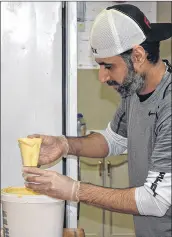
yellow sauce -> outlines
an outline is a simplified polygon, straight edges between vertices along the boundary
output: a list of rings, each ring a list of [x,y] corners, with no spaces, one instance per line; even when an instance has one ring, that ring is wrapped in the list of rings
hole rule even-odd
[[[5,188],[1,190],[1,192],[11,194],[17,195],[17,196],[21,197],[25,195],[30,195],[28,196],[33,195],[40,195],[40,194],[33,191],[27,188],[23,187],[7,187],[9,188]]]
[[[39,157],[40,149],[42,141],[42,139],[40,138],[21,138],[19,139],[18,139],[21,155],[22,156],[23,166],[37,166]]]

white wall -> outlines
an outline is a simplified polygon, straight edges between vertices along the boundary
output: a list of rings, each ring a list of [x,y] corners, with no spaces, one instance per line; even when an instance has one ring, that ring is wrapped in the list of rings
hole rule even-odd
[[[23,179],[21,173],[21,159],[17,141],[18,137],[23,137],[33,133],[38,133],[56,135],[61,135],[62,131],[62,96],[61,83],[62,73],[61,69],[62,65],[61,44],[61,2],[3,2],[1,5],[1,92],[1,187],[13,186],[18,185],[23,185]],[[51,169],[61,172],[61,162]]]

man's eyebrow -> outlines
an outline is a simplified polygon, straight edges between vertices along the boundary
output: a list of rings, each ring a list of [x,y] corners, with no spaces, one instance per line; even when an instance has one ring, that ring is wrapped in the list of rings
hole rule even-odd
[[[111,63],[99,62],[100,63],[96,62],[100,65],[109,66],[113,65],[113,63]]]

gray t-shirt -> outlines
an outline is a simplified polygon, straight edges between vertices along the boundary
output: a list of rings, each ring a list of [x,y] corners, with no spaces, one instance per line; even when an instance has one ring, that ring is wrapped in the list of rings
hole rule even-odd
[[[149,171],[164,172],[171,173],[171,162],[172,158],[171,153],[171,101],[172,75],[169,67],[157,88],[151,96],[143,102],[140,102],[138,95],[134,94],[126,98],[123,98],[120,106],[111,122],[111,129],[115,132],[122,136],[127,137],[128,143],[128,156],[129,178],[130,187],[139,187],[144,185]],[[171,207],[163,217],[145,216],[134,216],[135,231],[137,237],[171,237]]]

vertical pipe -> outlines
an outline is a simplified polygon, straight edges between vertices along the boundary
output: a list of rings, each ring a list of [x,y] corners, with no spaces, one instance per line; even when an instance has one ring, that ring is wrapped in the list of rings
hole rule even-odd
[[[64,2],[62,2],[62,134],[65,135],[66,135],[66,87],[66,66],[67,68],[66,59],[66,3]],[[63,158],[63,174],[66,175],[66,159]]]
[[[66,65],[67,67],[66,62],[66,2],[62,2],[62,134],[65,135],[66,135]],[[62,160],[62,169],[63,175],[66,175],[66,160],[64,157]],[[66,217],[65,215],[64,222],[64,228],[66,228]],[[66,201],[65,204],[65,208],[64,212],[66,215]]]

